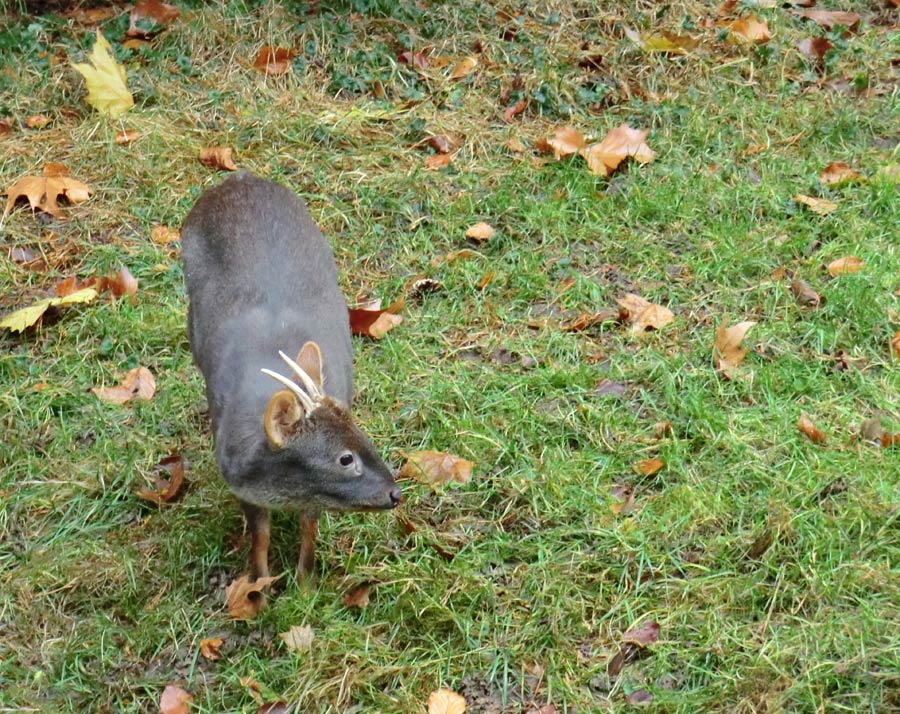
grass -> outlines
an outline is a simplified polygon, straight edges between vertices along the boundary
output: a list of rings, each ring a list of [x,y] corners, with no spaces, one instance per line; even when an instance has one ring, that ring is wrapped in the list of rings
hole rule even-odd
[[[57,161],[96,192],[59,222],[18,208],[0,224],[4,246],[47,254],[43,272],[0,260],[2,311],[27,304],[65,276],[104,273],[125,263],[141,283],[136,303],[106,299],[68,310],[22,336],[2,334],[0,356],[0,711],[153,711],[167,683],[189,690],[197,712],[256,712],[261,701],[283,700],[306,712],[423,712],[430,691],[444,686],[465,695],[470,712],[626,711],[635,689],[652,693],[648,712],[886,712],[900,709],[898,453],[852,438],[865,418],[900,432],[900,375],[888,345],[900,322],[897,184],[876,172],[897,161],[896,11],[857,2],[864,21],[857,34],[828,33],[780,8],[755,10],[773,29],[773,41],[754,49],[725,42],[711,5],[545,3],[504,24],[490,4],[358,2],[244,3],[182,4],[182,17],[141,51],[122,50],[127,11],[100,21],[125,67],[138,105],[118,122],[103,120],[85,104],[82,81],[69,67],[91,44],[94,27],[81,16],[16,16],[0,34],[0,116],[13,120],[0,156],[3,185]],[[181,267],[176,254],[148,239],[154,225],[178,226],[201,190],[222,178],[194,159],[205,145],[234,146],[239,165],[287,184],[303,196],[335,248],[345,294],[396,298],[415,275],[440,279],[444,289],[405,309],[405,323],[379,342],[357,339],[357,419],[394,464],[419,447],[451,452],[478,462],[471,483],[438,491],[405,482],[408,534],[391,513],[323,518],[318,585],[301,589],[291,577],[298,539],[290,513],[275,517],[272,560],[284,577],[258,621],[231,623],[223,608],[223,587],[246,566],[241,515],[215,470],[199,375],[188,352]],[[598,138],[623,121],[647,129],[656,160],[599,180],[577,159],[554,162],[534,151],[534,142],[566,123]],[[616,323],[573,334],[534,319],[548,310],[596,313],[630,291],[674,310],[674,324],[637,339]],[[714,329],[726,321],[755,320],[741,379],[725,381],[711,364]],[[136,498],[160,459],[174,451],[189,461],[185,496],[161,510]],[[154,400],[113,407],[89,393],[141,363],[159,380]],[[422,77],[395,59],[404,48],[457,58],[483,48],[479,69],[458,83],[432,68]],[[689,32],[704,42],[687,58],[643,53],[622,35],[624,27]],[[660,624],[660,639],[611,678],[608,667],[630,627],[652,620]],[[268,78],[248,68],[263,43],[298,48],[291,75]],[[469,261],[431,262],[466,245],[464,229],[483,219],[498,231]],[[432,133],[454,136],[458,148],[447,170],[426,171],[424,142]],[[821,185],[817,175],[830,161],[847,161],[870,180],[836,188]],[[797,40],[826,33],[835,45],[821,69],[794,49]],[[827,300],[819,309],[798,304],[779,268],[804,279]],[[287,652],[277,634],[301,623],[314,628],[312,651]],[[831,279],[825,265],[849,253],[866,261],[862,272]],[[825,217],[793,202],[798,192],[834,200],[839,208]],[[345,591],[372,582],[372,602],[360,611],[341,605]],[[811,443],[795,427],[802,411],[828,434],[825,447]],[[632,486],[636,509],[617,516],[613,488]],[[225,639],[219,662],[201,657],[198,642],[214,635]],[[638,478],[632,464],[655,456],[666,464],[654,477]],[[501,114],[523,96],[529,108],[507,126]],[[112,141],[122,127],[145,133],[131,146]],[[620,398],[596,392],[603,378],[625,387]],[[52,117],[44,130],[23,128],[34,113]],[[601,70],[579,67],[579,57],[599,54]],[[526,146],[520,156],[506,146],[514,136]],[[661,421],[672,423],[670,436],[654,435]]]

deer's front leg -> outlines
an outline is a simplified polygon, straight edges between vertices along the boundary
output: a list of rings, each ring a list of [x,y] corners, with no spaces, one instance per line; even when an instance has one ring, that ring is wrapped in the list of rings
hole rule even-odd
[[[268,566],[268,552],[270,536],[270,521],[268,509],[241,501],[241,506],[247,522],[247,526],[251,534],[251,548],[249,561],[250,569],[250,580],[254,581],[259,578],[268,577],[269,573]]]
[[[300,554],[297,569],[297,581],[313,580],[315,573],[315,547],[318,530],[318,513],[301,513],[300,520]]]

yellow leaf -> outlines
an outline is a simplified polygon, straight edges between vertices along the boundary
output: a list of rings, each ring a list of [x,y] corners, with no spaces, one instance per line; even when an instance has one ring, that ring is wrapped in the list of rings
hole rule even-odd
[[[40,301],[29,307],[18,310],[6,316],[0,323],[0,328],[4,328],[21,333],[27,328],[35,324],[50,307],[90,302],[96,298],[98,294],[94,288],[87,288],[70,294],[64,297],[48,298]]]
[[[752,13],[749,16],[741,18],[729,24],[728,25],[731,35],[741,41],[749,42],[755,44],[762,44],[767,42],[773,37],[765,21],[759,21]]]
[[[72,66],[84,77],[88,91],[87,102],[99,112],[116,119],[134,105],[133,97],[126,85],[126,74],[124,68],[116,62],[110,51],[112,47],[98,29],[94,47],[88,58],[92,64],[79,63]]]
[[[827,268],[831,277],[837,277],[838,275],[850,273],[858,273],[865,264],[863,260],[856,256],[850,255],[835,260],[828,264]]]
[[[449,76],[450,79],[460,79],[465,77],[474,70],[478,63],[478,58],[474,56],[468,56],[457,63],[453,68]]]
[[[822,215],[826,215],[837,209],[837,204],[827,200],[799,194],[792,196],[794,200],[807,206],[814,212]]]
[[[465,698],[448,689],[441,689],[431,693],[429,697],[427,705],[428,709],[428,714],[464,714],[466,707],[466,703]]]

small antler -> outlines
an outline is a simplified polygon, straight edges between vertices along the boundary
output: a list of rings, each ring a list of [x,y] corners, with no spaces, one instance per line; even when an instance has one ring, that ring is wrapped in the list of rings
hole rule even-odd
[[[310,396],[315,401],[320,402],[324,397],[324,395],[318,386],[308,373],[286,354],[282,351],[279,351],[279,354],[282,358],[300,378]]]
[[[263,368],[261,372],[280,382],[296,395],[307,414],[315,410],[323,401],[324,395],[309,375],[295,362],[283,352],[279,350],[279,354],[298,376],[306,388],[307,392],[303,391],[300,386],[290,379],[269,369]]]

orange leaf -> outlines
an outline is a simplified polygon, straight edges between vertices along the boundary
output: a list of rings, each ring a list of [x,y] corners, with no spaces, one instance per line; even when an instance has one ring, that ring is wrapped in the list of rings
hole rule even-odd
[[[428,714],[463,714],[466,710],[466,703],[465,698],[448,689],[440,689],[431,693],[427,701]]]
[[[793,196],[794,200],[809,207],[812,211],[821,215],[826,215],[837,209],[837,204],[820,198],[798,194]]]
[[[130,15],[130,25],[125,37],[134,38],[149,38],[155,33],[141,28],[144,26],[156,24],[165,27],[180,16],[180,10],[175,6],[155,0],[138,0],[132,9]],[[146,23],[141,21],[151,21]]]
[[[86,184],[58,173],[57,164],[48,164],[47,174],[43,176],[25,176],[6,189],[7,201],[4,216],[10,212],[19,198],[27,198],[32,209],[38,209],[57,217],[62,217],[62,211],[57,202],[58,197],[64,197],[71,203],[78,203],[86,200],[91,195],[92,191]]]
[[[444,168],[450,164],[452,160],[452,154],[441,154],[433,154],[426,156],[424,163],[427,170],[436,170]]]
[[[144,488],[138,489],[136,493],[140,498],[160,505],[172,501],[179,493],[184,480],[185,469],[183,457],[177,453],[162,459],[157,466],[158,471],[169,473],[169,479],[159,478],[154,479],[155,490]]]
[[[723,324],[717,329],[714,348],[714,360],[716,368],[728,379],[734,378],[737,373],[737,366],[741,364],[748,351],[740,346],[747,332],[757,323],[753,321],[745,321],[729,327]]]
[[[233,161],[232,154],[232,149],[227,147],[205,147],[200,149],[200,162],[211,168],[223,170],[235,171],[237,168]]]
[[[587,162],[590,170],[593,174],[608,177],[627,158],[632,158],[640,163],[647,163],[653,160],[655,154],[645,142],[649,130],[640,130],[632,129],[626,122],[609,132],[605,138],[599,143],[581,148],[580,153]]]
[[[755,44],[763,44],[767,42],[771,39],[771,33],[767,25],[764,21],[759,21],[752,13],[749,16],[741,18],[727,25],[732,35],[742,41],[749,42]]]
[[[115,137],[115,142],[118,144],[128,144],[135,141],[143,136],[142,132],[134,130],[122,130],[117,133]]]
[[[825,434],[818,428],[814,425],[805,412],[802,412],[797,424],[799,430],[813,442],[819,444],[825,444],[826,440]]]
[[[162,694],[159,703],[160,714],[189,714],[189,705],[193,700],[193,696],[181,688],[171,685],[167,685]]]
[[[494,228],[486,222],[480,222],[470,227],[465,233],[465,236],[480,243],[488,240],[494,236],[495,232]]]
[[[441,485],[454,481],[461,483],[468,483],[474,463],[457,456],[441,452],[425,450],[406,454],[407,461],[400,470],[398,478],[413,478],[430,485]]]
[[[522,98],[515,104],[507,108],[504,112],[503,118],[506,123],[511,123],[516,115],[518,115],[526,109],[528,105],[528,101],[526,98]]]
[[[860,179],[860,175],[846,163],[842,162],[832,162],[824,168],[820,174],[819,178],[822,183],[826,185],[837,185],[854,181]]]
[[[150,233],[150,237],[153,242],[159,244],[166,244],[180,239],[180,230],[161,225],[157,225],[152,228]]]
[[[827,267],[828,271],[832,277],[836,277],[841,274],[858,273],[865,264],[863,260],[856,256],[850,255],[830,262]]]
[[[403,317],[397,314],[404,306],[404,298],[402,297],[385,309],[374,309],[354,308],[348,309],[351,330],[352,334],[366,336],[379,339],[392,329],[403,322]]]
[[[807,38],[797,43],[797,47],[800,52],[811,59],[815,60],[819,63],[823,63],[826,53],[834,47],[825,37],[816,37],[814,38]]]
[[[478,58],[474,56],[468,56],[460,61],[453,67],[449,76],[450,79],[460,79],[465,77],[468,75],[474,70],[478,63]]]
[[[665,465],[663,461],[659,459],[647,459],[635,463],[633,466],[637,473],[643,476],[650,476],[655,474],[661,470]]]
[[[897,359],[900,359],[900,331],[896,331],[892,337],[891,341],[891,345],[892,351],[894,355]]]
[[[156,386],[155,379],[152,374],[147,368],[140,366],[133,369],[127,373],[121,385],[112,387],[94,387],[90,390],[101,399],[116,404],[123,404],[134,399],[151,400],[154,395]]]
[[[231,583],[225,588],[227,611],[232,620],[249,620],[256,616],[265,608],[266,602],[262,590],[272,583],[278,580],[280,576],[259,578],[251,583],[248,576],[242,576]]]
[[[556,129],[553,137],[538,142],[537,148],[544,153],[553,153],[556,160],[572,155],[580,151],[585,147],[586,143],[582,134],[576,130],[570,127],[562,127]]]
[[[39,129],[44,127],[52,121],[47,115],[37,114],[38,115],[33,115],[26,118],[25,123],[26,127],[34,129]]]
[[[620,316],[623,320],[630,323],[632,334],[639,335],[650,329],[657,330],[670,323],[674,320],[674,314],[665,307],[651,303],[643,298],[633,294],[628,294],[624,297],[616,300],[622,309]]]
[[[220,637],[214,637],[216,638],[201,639],[199,647],[201,655],[205,658],[212,661],[220,659],[221,655],[219,649],[225,641]]]
[[[253,65],[254,69],[262,72],[267,75],[279,75],[287,73],[291,70],[291,60],[297,53],[290,49],[265,45],[261,49]]]
[[[342,599],[343,605],[347,607],[353,607],[361,609],[366,607],[369,602],[369,597],[370,583],[363,583],[353,588],[344,595]]]

